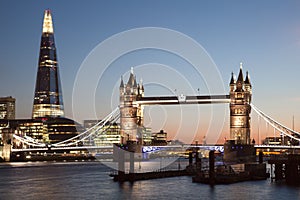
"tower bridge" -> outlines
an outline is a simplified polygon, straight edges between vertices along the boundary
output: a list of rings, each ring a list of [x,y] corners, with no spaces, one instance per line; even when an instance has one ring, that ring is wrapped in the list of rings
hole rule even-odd
[[[144,106],[157,105],[191,104],[205,104],[226,103],[230,103],[230,141],[227,145],[227,158],[234,157],[236,154],[235,148],[230,147],[237,144],[239,145],[243,145],[243,156],[254,155],[254,146],[250,144],[250,121],[252,90],[248,71],[244,80],[244,77],[242,67],[242,63],[241,63],[238,77],[236,81],[233,72],[230,83],[230,90],[229,95],[224,94],[218,95],[206,95],[184,96],[186,95],[172,96],[144,97],[144,87],[141,81],[138,84],[132,68],[127,84],[126,85],[121,77],[120,90],[120,115],[121,133],[122,143],[131,146],[136,146],[131,150],[136,152],[136,147],[143,145],[142,136],[137,127],[143,126],[143,112]]]
[[[99,149],[112,150],[112,147],[100,147],[88,145],[81,145],[88,139],[92,140],[101,134],[106,134],[105,125],[108,122],[115,122],[120,121],[120,127],[121,143],[128,146],[130,151],[138,151],[142,152],[143,137],[139,131],[139,127],[143,127],[144,121],[143,112],[144,106],[159,105],[176,105],[228,103],[230,110],[230,137],[221,149],[226,153],[225,158],[229,159],[239,157],[252,157],[255,153],[255,148],[264,149],[299,149],[299,146],[286,146],[256,145],[252,144],[250,138],[251,108],[269,124],[286,136],[299,142],[298,132],[294,131],[274,120],[256,107],[251,103],[252,95],[252,88],[248,73],[244,80],[242,65],[240,65],[240,70],[237,80],[232,72],[229,88],[230,87],[229,95],[225,94],[215,95],[191,95],[144,97],[144,88],[142,83],[137,84],[133,69],[130,74],[129,81],[125,84],[122,77],[120,85],[120,105],[111,113],[101,121],[89,129],[77,135],[66,140],[50,144],[42,143],[28,136],[22,136],[14,133],[10,138],[20,142],[28,147],[21,149],[12,149],[11,152],[45,151],[49,150],[53,151],[58,150],[81,150],[86,149],[95,150]],[[164,149],[180,148],[173,145],[165,146]],[[210,147],[211,148],[220,148],[220,146]],[[240,151],[239,156],[237,151]],[[149,148],[158,149],[154,147]]]
[[[283,135],[295,141],[300,142],[299,133],[283,125],[270,117],[252,104],[252,87],[248,72],[244,76],[241,63],[237,80],[232,72],[228,94],[203,95],[157,96],[144,97],[144,87],[142,82],[137,83],[135,74],[132,67],[128,81],[125,84],[121,76],[119,91],[120,102],[118,107],[110,113],[101,121],[97,123],[91,128],[81,132],[66,130],[68,134],[55,132],[58,124],[50,125],[53,131],[51,134],[47,133],[46,142],[41,142],[41,138],[37,139],[25,134],[13,133],[12,135],[13,130],[8,126],[5,131],[2,131],[3,149],[2,157],[8,157],[11,152],[27,151],[34,148],[46,150],[49,149],[81,149],[83,148],[90,149],[97,148],[90,145],[84,145],[86,140],[92,140],[102,134],[106,134],[107,127],[105,127],[107,122],[120,122],[120,143],[124,145],[128,145],[130,151],[141,151],[141,147],[143,143],[143,139],[142,135],[139,131],[139,127],[144,127],[144,107],[154,105],[166,105],[213,104],[228,103],[230,111],[230,137],[224,145],[225,157],[227,159],[238,157],[243,157],[252,156],[255,151],[251,139],[250,127],[251,123],[251,110],[253,110],[269,124]],[[40,51],[39,63],[34,100],[32,118],[42,118],[38,123],[42,123],[44,117],[53,117],[55,120],[64,115],[62,96],[60,84],[54,39],[53,25],[50,10],[46,10],[44,16],[43,28]],[[12,149],[12,141],[16,141],[21,144],[22,149]],[[69,122],[68,120],[64,120],[64,123]],[[263,145],[259,148],[265,148]],[[289,145],[283,148],[289,148]]]

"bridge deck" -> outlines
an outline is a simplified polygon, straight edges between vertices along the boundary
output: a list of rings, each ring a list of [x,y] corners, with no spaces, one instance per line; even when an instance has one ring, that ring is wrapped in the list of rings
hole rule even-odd
[[[203,104],[222,103],[229,103],[230,101],[230,96],[228,95],[205,95],[187,96],[181,95],[179,96],[167,96],[147,97],[142,97],[137,100],[137,103],[141,105],[153,105],[157,104],[162,105],[183,104]]]

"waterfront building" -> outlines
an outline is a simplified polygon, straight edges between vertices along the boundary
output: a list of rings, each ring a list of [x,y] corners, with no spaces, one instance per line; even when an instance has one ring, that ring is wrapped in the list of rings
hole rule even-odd
[[[63,100],[62,95],[58,64],[57,60],[56,49],[54,38],[54,32],[52,18],[50,10],[45,10],[44,15],[43,26],[40,46],[40,50],[37,75],[33,106],[32,118],[47,117],[60,117],[64,116]]]
[[[121,142],[120,128],[120,124],[119,123],[115,123],[107,122],[101,129],[97,130],[93,136],[92,137],[94,138],[88,138],[85,142],[84,141],[85,145],[105,146],[111,146],[114,144],[120,144]],[[102,121],[100,120],[84,120],[84,127],[86,130],[91,128],[98,123]]]
[[[282,145],[282,137],[267,137],[263,140],[263,144],[266,145]]]
[[[120,129],[120,124],[114,123],[107,123],[103,128],[103,130],[99,130],[98,132],[99,134],[96,133],[97,136],[96,136],[94,140],[95,146],[111,146],[114,144],[120,144],[121,140]]]
[[[26,119],[4,120],[0,120],[0,127],[6,127],[1,130],[5,131],[9,130],[10,132],[26,138],[26,137],[34,139],[36,142],[49,144],[59,142],[68,139],[77,135],[85,129],[81,125],[74,121],[70,119],[61,117],[57,118],[46,118]],[[13,148],[21,148],[20,144],[15,143]]]
[[[153,133],[153,136],[152,145],[166,145],[167,143],[167,133],[162,130],[159,130],[161,131],[157,133]]]
[[[7,97],[0,97],[0,119],[15,119],[15,98],[9,96]]]
[[[142,132],[141,136],[142,134],[143,145],[152,145],[153,136],[152,133],[152,129],[149,127],[141,127],[140,130]]]
[[[102,128],[97,131],[95,135],[93,141],[92,138],[87,139],[85,143],[88,145],[92,144],[98,146],[110,146],[114,144],[121,144],[121,138],[120,127],[121,129],[120,123],[115,123],[107,122]],[[153,139],[152,129],[150,127],[138,126],[137,129],[137,136],[141,135],[142,137],[141,141],[143,141],[143,145],[152,145]],[[101,121],[102,120],[84,120],[83,125],[84,123],[84,128],[87,130],[91,128]]]
[[[294,145],[298,146],[299,145],[299,141],[296,140],[288,137],[289,136],[280,135],[282,136],[274,137],[276,136],[272,137],[267,137],[263,140],[263,144],[266,145]],[[298,136],[294,135],[295,138],[299,138]]]

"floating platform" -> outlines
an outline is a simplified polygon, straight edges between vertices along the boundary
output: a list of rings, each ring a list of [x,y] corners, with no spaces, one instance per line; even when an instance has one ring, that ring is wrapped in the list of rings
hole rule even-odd
[[[280,181],[285,180],[286,183],[290,185],[300,185],[300,155],[296,154],[290,154],[284,156],[280,155],[272,156],[268,161],[268,162],[271,166],[271,172],[275,171],[274,172],[274,175],[272,172],[271,180]]]
[[[210,174],[208,170],[201,171],[197,172],[195,176],[191,179],[195,182],[214,185],[217,184],[229,184],[246,181],[264,180],[268,178],[270,176],[269,175],[266,171],[266,165],[263,163],[260,164],[256,163],[247,163],[245,164],[239,164],[243,169],[239,171],[234,170],[232,166],[228,165],[218,166],[215,172],[210,176]]]
[[[137,173],[133,173],[125,174],[121,172],[121,173],[116,171],[110,174],[114,181],[123,182],[129,181],[132,182],[140,180],[145,180],[161,178],[173,177],[182,176],[186,176],[190,175],[187,170],[171,170],[167,171],[159,171],[151,172]]]

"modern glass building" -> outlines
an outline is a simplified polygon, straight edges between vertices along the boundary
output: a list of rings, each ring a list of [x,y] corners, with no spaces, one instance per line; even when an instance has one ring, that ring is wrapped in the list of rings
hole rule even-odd
[[[53,27],[52,18],[50,10],[45,10],[43,24],[42,36],[41,38],[39,59],[38,64],[38,68],[36,80],[36,85],[33,106],[32,118],[47,117],[60,117],[64,116],[64,112],[62,95],[61,86],[59,75],[59,71],[57,59],[56,50],[54,39],[54,34]]]
[[[0,137],[3,130],[8,130],[9,132],[17,134],[22,137],[27,138],[31,138],[40,143],[51,144],[63,141],[73,137],[84,131],[84,128],[78,123],[73,120],[66,118],[62,117],[48,118],[44,118],[26,119],[16,119],[12,120],[0,119]],[[23,144],[19,143],[14,143],[14,148],[24,148]],[[1,137],[0,139],[0,147],[1,145]],[[27,146],[28,148],[31,146]]]
[[[94,138],[89,138],[85,141],[84,145],[90,146],[88,145],[103,146],[111,146],[114,144],[120,144],[121,142],[120,128],[120,124],[116,123],[107,122],[102,128],[97,131],[93,137]],[[84,120],[84,128],[87,129],[91,128],[99,122],[102,120]]]

